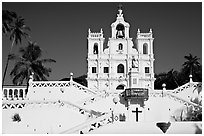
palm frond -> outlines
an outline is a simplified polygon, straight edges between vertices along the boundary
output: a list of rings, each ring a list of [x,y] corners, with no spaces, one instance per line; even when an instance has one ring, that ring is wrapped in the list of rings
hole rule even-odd
[[[27,70],[29,66],[30,65],[25,62],[20,61],[22,62],[17,62],[12,70],[10,74],[11,76],[15,76],[21,72],[23,71],[27,71]]]
[[[14,60],[18,60],[15,65],[10,74],[13,78],[13,83],[17,84],[21,84],[24,81],[28,81],[29,77],[29,74],[30,76],[31,72],[34,72],[34,80],[38,80],[36,81],[43,80],[47,80],[46,76],[48,78],[51,71],[51,68],[48,68],[43,65],[43,63],[52,62],[56,62],[55,60],[51,59],[39,59],[41,55],[41,48],[34,42],[30,42],[29,41],[28,46],[19,48],[19,52],[20,52],[22,57],[13,57]],[[24,74],[21,76],[19,75]]]
[[[23,71],[21,72],[14,77],[13,80],[12,80],[14,85],[22,85],[24,80],[25,80],[28,75],[27,75],[25,71]]]
[[[52,62],[56,63],[57,62],[53,59],[42,59],[37,61],[41,62],[42,64],[45,63],[52,63]]]

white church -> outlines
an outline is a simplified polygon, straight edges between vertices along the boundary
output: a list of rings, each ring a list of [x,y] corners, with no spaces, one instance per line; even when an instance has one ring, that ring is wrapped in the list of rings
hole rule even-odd
[[[104,40],[102,28],[99,33],[92,32],[89,28],[88,35],[88,74],[87,78],[88,84],[88,88],[74,81],[73,80],[73,73],[70,73],[70,81],[33,81],[33,73],[30,77],[29,86],[4,86],[2,92],[2,133],[5,134],[161,134],[165,133],[170,134],[191,134],[202,133],[202,121],[187,121],[188,114],[200,111],[202,112],[202,82],[193,82],[191,74],[189,77],[189,82],[179,87],[172,90],[167,90],[164,83],[162,90],[154,90],[154,72],[153,33],[151,29],[146,33],[141,33],[138,28],[136,42],[129,37],[129,23],[125,22],[121,7],[120,8],[115,22],[111,24],[112,35],[108,40],[107,48],[104,48]],[[197,103],[193,100],[200,101]]]
[[[103,33],[102,28],[99,33],[92,32],[89,28],[88,35],[88,59],[87,57],[88,65],[88,74],[87,72],[88,88],[99,91],[108,90],[115,90],[120,91],[126,88],[134,87],[139,88],[148,88],[152,90],[154,89],[154,62],[153,43],[153,39],[154,41],[152,30],[150,29],[149,33],[142,33],[138,28],[136,40],[137,41],[133,42],[129,35],[130,24],[125,21],[123,16],[122,9],[119,9],[117,16],[116,21],[111,24],[111,28],[112,34],[108,41],[107,48],[104,49],[104,42],[105,38],[103,37]]]

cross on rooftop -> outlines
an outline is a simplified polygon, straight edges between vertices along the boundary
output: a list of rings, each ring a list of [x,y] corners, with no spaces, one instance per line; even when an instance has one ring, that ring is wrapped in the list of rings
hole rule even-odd
[[[118,7],[120,9],[122,9],[122,4],[120,3]]]

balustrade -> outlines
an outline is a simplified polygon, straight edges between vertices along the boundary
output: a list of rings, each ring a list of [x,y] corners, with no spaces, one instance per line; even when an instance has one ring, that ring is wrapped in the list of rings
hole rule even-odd
[[[25,86],[4,86],[3,89],[3,94],[2,99],[5,100],[17,100],[22,99],[23,101],[26,97],[27,91],[27,87]]]

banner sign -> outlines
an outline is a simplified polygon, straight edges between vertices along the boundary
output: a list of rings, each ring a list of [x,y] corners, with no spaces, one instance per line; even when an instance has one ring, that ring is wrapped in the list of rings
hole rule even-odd
[[[129,89],[125,89],[125,97],[126,99],[133,98],[141,98],[148,99],[148,89],[146,88],[127,88]]]

